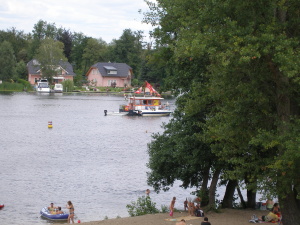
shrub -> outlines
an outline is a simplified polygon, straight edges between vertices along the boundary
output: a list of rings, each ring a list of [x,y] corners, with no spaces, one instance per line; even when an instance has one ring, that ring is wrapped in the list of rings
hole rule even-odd
[[[157,213],[160,211],[155,207],[156,203],[152,202],[150,197],[148,195],[147,197],[143,196],[138,198],[137,202],[131,202],[131,204],[126,205],[126,207],[130,216],[132,217],[137,216],[148,214],[152,214]]]
[[[74,89],[74,82],[70,80],[66,80],[62,82],[64,92],[72,92]]]
[[[24,87],[24,90],[27,91],[32,91],[33,90],[32,86],[29,81],[23,79],[19,79],[18,78],[17,83],[21,83]]]
[[[161,205],[161,212],[164,213],[168,212],[169,210],[168,206],[164,205]]]
[[[0,84],[0,91],[22,91],[24,90],[24,86],[23,85],[19,83],[15,83],[3,82],[4,83]]]

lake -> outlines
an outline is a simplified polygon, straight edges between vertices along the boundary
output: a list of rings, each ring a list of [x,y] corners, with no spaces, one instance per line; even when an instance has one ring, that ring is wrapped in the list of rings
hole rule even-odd
[[[74,203],[76,218],[84,222],[129,216],[125,206],[144,194],[147,188],[152,189],[147,185],[146,178],[148,157],[147,150],[147,145],[151,140],[151,134],[163,131],[161,127],[163,122],[168,122],[171,117],[135,117],[104,115],[104,110],[117,111],[120,105],[125,103],[124,97],[100,94],[64,94],[12,93],[8,94],[0,94],[0,159],[1,171],[0,202],[6,205],[0,212],[0,224],[45,224],[50,222],[41,218],[39,212],[44,206],[48,206],[52,202],[66,210],[66,202],[70,200]],[[157,194],[152,191],[150,196],[160,210],[161,205],[169,205],[173,195],[177,197],[176,208],[183,208],[183,201],[188,197],[191,190],[180,189],[178,181],[170,191]],[[170,106],[174,109],[174,99],[168,99]],[[52,121],[53,128],[48,128],[48,121]]]

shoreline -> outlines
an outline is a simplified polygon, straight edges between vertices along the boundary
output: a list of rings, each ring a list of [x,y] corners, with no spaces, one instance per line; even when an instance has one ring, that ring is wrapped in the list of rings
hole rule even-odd
[[[173,218],[169,216],[169,213],[147,214],[147,215],[132,217],[117,218],[98,221],[91,221],[89,222],[81,221],[82,224],[89,225],[174,225],[178,222],[183,218],[186,220],[186,225],[200,225],[203,220],[203,217],[188,216],[188,213],[183,211],[184,212],[174,212]],[[204,213],[208,218],[211,225],[249,225],[249,221],[254,213],[259,217],[268,213],[269,212],[265,210],[243,209],[221,209],[219,213],[213,212]],[[78,223],[78,220],[74,220],[75,223]],[[58,224],[53,225],[59,225]]]

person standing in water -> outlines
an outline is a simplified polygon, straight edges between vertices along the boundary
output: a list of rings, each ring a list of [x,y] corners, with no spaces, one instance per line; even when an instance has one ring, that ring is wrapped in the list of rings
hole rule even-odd
[[[67,207],[69,210],[68,223],[71,223],[71,220],[73,224],[74,222],[74,207],[71,201],[68,201],[67,204],[68,204]]]

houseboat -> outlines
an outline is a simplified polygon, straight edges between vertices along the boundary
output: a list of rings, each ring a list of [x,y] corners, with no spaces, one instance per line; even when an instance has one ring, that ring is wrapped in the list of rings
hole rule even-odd
[[[46,93],[50,93],[50,87],[48,82],[47,79],[43,79],[39,81],[38,81],[36,86],[36,90],[37,92]]]
[[[133,96],[128,99],[129,100],[127,105],[121,105],[119,111],[121,113],[128,113],[125,115],[134,116],[168,116],[173,112],[170,110],[169,103],[163,105],[161,101],[165,98],[149,96],[151,97],[149,97],[143,96],[145,97],[139,97]]]

